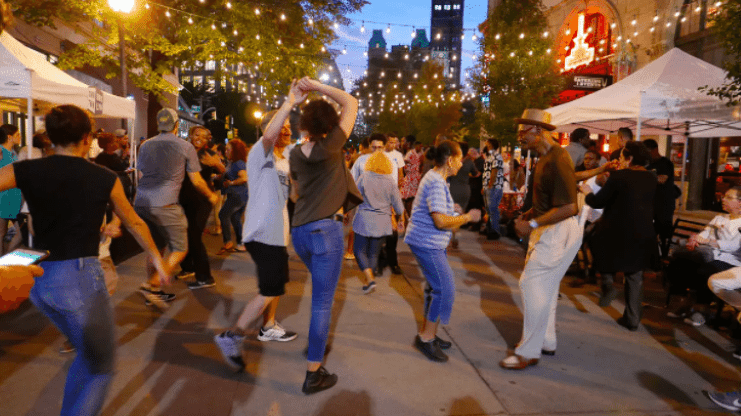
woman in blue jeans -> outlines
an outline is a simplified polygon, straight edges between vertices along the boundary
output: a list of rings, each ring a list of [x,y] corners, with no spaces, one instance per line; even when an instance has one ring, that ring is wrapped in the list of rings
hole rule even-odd
[[[364,275],[363,293],[368,294],[375,290],[375,281],[373,271],[378,262],[378,258],[384,238],[392,234],[391,207],[396,212],[403,212],[403,205],[398,187],[391,176],[393,168],[390,159],[380,150],[373,153],[366,162],[362,174],[358,179],[357,186],[362,195],[364,201],[357,209],[353,223],[353,230],[355,234],[353,251],[359,267]]]
[[[92,141],[92,122],[85,111],[71,104],[53,108],[45,119],[48,135],[55,147],[55,154],[46,158],[21,161],[0,170],[0,191],[17,187],[22,191],[34,220],[35,238],[34,248],[49,251],[49,257],[41,264],[44,274],[36,279],[30,295],[31,300],[60,330],[78,351],[69,370],[65,384],[61,415],[96,415],[100,411],[113,373],[115,346],[113,317],[110,302],[98,256],[100,229],[109,202],[118,217],[152,259],[163,283],[169,283],[170,278],[146,225],[135,213],[125,196],[122,184],[114,172],[91,163],[85,159]]]
[[[333,106],[323,99],[313,100],[303,107],[298,128],[307,135],[308,141],[295,147],[290,154],[290,171],[295,208],[292,220],[292,238],[295,250],[309,270],[312,280],[312,312],[309,333],[306,377],[302,389],[305,394],[311,394],[330,388],[336,384],[338,377],[321,366],[324,356],[330,323],[332,304],[342,265],[343,251],[343,214],[363,201],[344,162],[343,147],[355,123],[358,105],[357,100],[348,93],[305,77],[296,83],[303,96],[312,91],[328,96],[342,106],[339,116]]]
[[[242,240],[242,222],[248,197],[246,165],[247,149],[245,143],[237,139],[232,139],[226,146],[225,154],[229,162],[226,168],[222,184],[222,192],[226,197],[219,214],[224,245],[217,253],[219,255],[234,251],[246,252]],[[234,229],[236,240],[236,247],[232,237],[232,228]]]
[[[461,216],[462,208],[454,203],[446,181],[448,177],[456,174],[462,165],[462,153],[459,145],[455,141],[446,140],[436,147],[432,147],[425,156],[434,163],[434,167],[427,172],[420,182],[410,218],[405,241],[410,247],[427,281],[425,292],[425,315],[419,332],[415,339],[414,345],[430,360],[441,362],[447,361],[448,357],[442,350],[450,347],[451,343],[436,336],[438,323],[448,324],[450,317],[455,294],[454,277],[447,258],[446,250],[453,230],[469,222],[476,222],[480,220],[480,211],[474,209]]]

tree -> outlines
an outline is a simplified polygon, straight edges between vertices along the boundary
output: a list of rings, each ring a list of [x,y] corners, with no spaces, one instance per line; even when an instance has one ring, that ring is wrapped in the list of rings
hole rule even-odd
[[[513,119],[520,116],[525,108],[547,108],[562,89],[563,83],[551,54],[552,42],[545,33],[547,24],[541,0],[502,0],[498,6],[493,9],[487,20],[481,27],[484,36],[480,41],[480,56],[471,79],[475,89],[482,97],[489,97],[488,111],[480,111],[477,116],[477,122],[487,134],[505,143],[514,143],[516,139],[516,126]]]
[[[251,73],[259,84],[265,88],[266,97],[284,93],[292,78],[314,74],[324,55],[324,46],[335,39],[333,24],[348,24],[346,15],[360,10],[368,2],[364,0],[304,0],[300,2],[280,0],[259,3],[231,0],[173,0],[154,3],[139,2],[139,7],[127,16],[112,11],[105,0],[9,0],[16,16],[22,20],[38,26],[54,26],[60,21],[86,36],[88,40],[71,48],[60,56],[60,66],[64,68],[79,68],[87,65],[105,69],[108,78],[120,77],[120,65],[118,56],[119,18],[124,28],[128,74],[134,84],[143,90],[158,96],[165,92],[175,93],[174,87],[162,77],[174,67],[202,66],[209,61],[219,63],[217,74],[223,81],[244,73]]]
[[[727,0],[721,6],[718,13],[712,18],[712,29],[725,49],[726,57],[723,67],[729,73],[723,86],[716,88],[701,88],[711,95],[716,96],[725,101],[730,106],[735,106],[741,104],[741,37],[738,33],[738,28],[741,27],[741,0]]]

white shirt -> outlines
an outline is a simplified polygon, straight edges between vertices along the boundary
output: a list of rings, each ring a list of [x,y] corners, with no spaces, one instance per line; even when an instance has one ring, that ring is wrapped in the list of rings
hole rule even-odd
[[[394,182],[398,184],[399,169],[403,168],[405,165],[405,161],[403,156],[398,150],[393,150],[389,152],[385,152],[386,156],[391,160],[392,164],[392,175]]]
[[[729,214],[722,214],[715,217],[705,228],[699,235],[702,238],[717,242],[719,247],[713,249],[714,259],[720,261],[736,266],[741,266],[741,259],[734,254],[741,248],[741,233],[738,231],[741,226],[741,218],[731,220]]]

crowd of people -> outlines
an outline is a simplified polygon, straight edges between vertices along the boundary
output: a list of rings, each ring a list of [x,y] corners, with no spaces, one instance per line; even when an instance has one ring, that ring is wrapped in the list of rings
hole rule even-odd
[[[617,323],[633,332],[640,326],[643,271],[655,267],[657,258],[666,258],[669,289],[688,298],[673,315],[700,326],[711,312],[707,306],[716,299],[741,309],[741,232],[741,188],[731,188],[722,200],[724,211],[682,248],[668,252],[676,193],[671,162],[659,154],[656,141],[635,142],[629,129],[620,130],[621,147],[608,156],[597,151],[587,129],[576,129],[567,148],[554,141],[548,112],[530,108],[516,121],[518,143],[531,156],[521,161],[503,152],[498,140],[489,138],[481,151],[452,136],[440,135],[426,148],[411,135],[401,137],[397,132],[376,133],[362,140],[357,151],[346,145],[357,117],[358,101],[343,91],[308,78],[294,80],[281,107],[266,114],[261,124],[262,135],[252,147],[234,138],[221,149],[213,145],[210,131],[202,126],[191,127],[186,141],[177,136],[179,115],[167,107],[157,114],[158,134],[139,145],[133,170],[126,131],[96,132],[90,115],[72,104],[55,107],[45,117],[45,131],[34,136],[31,149],[13,152],[20,143],[19,130],[10,124],[0,127],[0,224],[6,251],[23,244],[17,218],[26,209],[34,247],[50,252],[42,266],[25,269],[36,278],[30,299],[67,337],[67,351],[78,351],[66,378],[62,414],[98,414],[112,377],[115,349],[113,312],[109,303],[118,279],[110,252],[111,239],[121,236],[123,225],[147,254],[147,275],[138,290],[146,304],[165,311],[176,296],[163,288],[177,275],[193,290],[216,286],[202,236],[211,220],[220,230],[224,245],[215,255],[248,252],[256,265],[259,293],[246,304],[235,323],[213,337],[226,363],[240,372],[246,366],[241,349],[251,323],[262,317],[257,340],[287,342],[298,337],[275,320],[277,309],[289,278],[289,243],[310,272],[312,287],[306,373],[302,391],[308,395],[333,387],[339,380],[323,366],[333,301],[344,260],[354,260],[360,272],[357,290],[371,296],[385,267],[402,275],[396,248],[402,234],[426,280],[423,315],[412,345],[431,361],[445,362],[451,342],[438,336],[438,326],[450,323],[456,290],[447,250],[458,250],[457,232],[465,227],[494,241],[507,233],[500,208],[513,193],[523,200],[522,212],[509,224],[517,238],[528,242],[525,266],[519,280],[523,307],[522,338],[498,364],[505,369],[522,370],[557,352],[556,313],[560,283],[580,249],[602,286],[600,306],[609,306],[616,296],[615,275],[622,274],[625,280],[625,311]],[[292,146],[291,109],[302,106],[298,129],[304,138]],[[709,393],[720,404],[735,394]],[[337,102],[339,112],[325,99],[306,100],[311,93]],[[344,226],[351,232],[345,245]]]

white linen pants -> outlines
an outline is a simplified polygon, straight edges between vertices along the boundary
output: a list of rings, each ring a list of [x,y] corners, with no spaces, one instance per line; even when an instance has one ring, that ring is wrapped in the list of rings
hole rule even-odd
[[[572,217],[558,223],[537,228],[531,233],[525,267],[519,281],[522,297],[524,321],[522,337],[514,352],[527,359],[540,358],[542,349],[556,351],[556,339],[555,318],[560,282],[577,253],[582,241],[583,230],[579,225],[576,217]]]
[[[741,266],[739,266],[714,274],[709,278],[708,283],[710,290],[725,302],[738,310],[741,310],[741,292],[738,291],[741,289]]]

